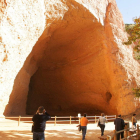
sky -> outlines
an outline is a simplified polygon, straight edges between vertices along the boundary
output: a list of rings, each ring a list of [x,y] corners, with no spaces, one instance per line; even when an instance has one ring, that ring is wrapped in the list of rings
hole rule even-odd
[[[140,17],[140,0],[116,0],[117,5],[123,17],[123,20],[125,24],[133,24],[134,22],[133,23],[133,18],[138,17]]]

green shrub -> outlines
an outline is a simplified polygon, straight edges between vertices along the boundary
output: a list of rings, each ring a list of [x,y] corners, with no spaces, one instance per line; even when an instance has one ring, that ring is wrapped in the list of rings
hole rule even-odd
[[[140,97],[140,88],[134,88],[132,89],[133,91],[134,96],[135,94],[135,97]]]

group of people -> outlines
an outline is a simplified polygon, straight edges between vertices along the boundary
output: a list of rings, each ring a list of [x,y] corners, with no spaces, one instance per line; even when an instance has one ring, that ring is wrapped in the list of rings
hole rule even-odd
[[[86,133],[87,127],[88,122],[89,122],[87,118],[85,117],[87,116],[85,113],[83,118],[81,118],[80,122],[82,133],[82,140],[85,140]],[[105,117],[103,116],[105,116],[104,113],[101,113],[101,117],[99,117],[97,124],[98,124],[97,127],[98,125],[101,129],[101,136],[104,135],[105,124],[107,121]]]
[[[123,130],[125,126],[126,125],[124,121],[121,117],[121,115],[117,115],[119,116],[114,120],[115,130],[118,131]],[[105,123],[107,123],[107,119],[105,118],[105,114],[103,113],[101,113],[101,118],[100,116],[97,122],[97,127],[98,125],[101,129],[101,136],[102,136],[104,135]],[[85,138],[86,132],[88,121],[87,117],[86,119],[86,115],[85,113],[83,118],[81,118],[80,124],[81,122],[82,136],[82,140],[86,139]],[[135,127],[136,128],[137,119],[136,118],[136,114],[133,114],[132,119],[132,127]],[[122,133],[118,133],[117,136],[116,134],[117,140],[120,140],[120,135],[122,139],[123,137],[124,139],[124,132],[120,132]]]
[[[33,136],[33,140],[45,140],[44,131],[45,131],[46,121],[48,121],[51,117],[46,111],[44,107],[42,106],[40,106],[37,111],[35,115],[34,115],[32,119],[33,123],[32,128]],[[82,140],[85,140],[86,133],[87,129],[87,125],[89,122],[87,118],[87,114],[85,113],[83,117],[80,120],[80,124],[82,132]],[[124,121],[121,117],[121,115],[117,115],[119,116],[114,120],[115,130],[118,131],[123,130],[125,126],[125,122]],[[101,136],[105,135],[104,134],[105,124],[107,121],[106,117],[105,119],[105,114],[103,113],[101,113],[101,116],[99,118],[97,123],[98,125],[101,129]],[[132,119],[132,125],[136,127],[137,120],[136,119],[136,114],[133,114]],[[124,132],[122,132],[117,134],[117,140],[120,140],[120,135],[122,139],[123,137],[124,139]]]

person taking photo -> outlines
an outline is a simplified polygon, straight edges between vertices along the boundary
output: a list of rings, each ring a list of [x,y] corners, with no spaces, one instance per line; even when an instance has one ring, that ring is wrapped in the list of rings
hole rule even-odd
[[[45,130],[46,125],[46,121],[48,121],[51,117],[46,111],[43,106],[40,106],[37,111],[35,115],[34,115],[32,119],[33,123],[32,128],[33,136],[33,140],[45,140],[44,132]]]

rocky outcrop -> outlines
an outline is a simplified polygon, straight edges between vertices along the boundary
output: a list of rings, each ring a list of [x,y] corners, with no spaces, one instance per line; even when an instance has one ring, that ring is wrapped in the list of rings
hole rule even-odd
[[[124,31],[124,24],[120,13],[117,7],[115,0],[103,0],[102,2],[98,0],[53,0],[49,1],[43,0],[37,0],[33,2],[30,0],[25,1],[21,0],[13,1],[9,1],[2,13],[1,28],[1,76],[1,82],[0,86],[1,92],[0,97],[1,115],[4,111],[4,115],[13,115],[31,114],[35,113],[37,107],[41,105],[45,106],[52,115],[74,115],[80,112],[86,112],[89,114],[97,114],[104,112],[107,114],[116,114],[120,113],[124,115],[134,112],[137,108],[134,102],[134,96],[132,93],[132,87],[140,84],[139,73],[139,65],[133,58],[132,46],[121,45],[123,41],[127,40],[127,35]]]

